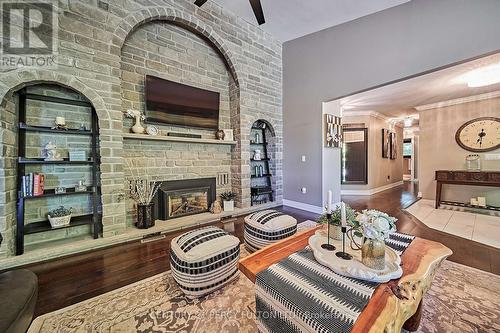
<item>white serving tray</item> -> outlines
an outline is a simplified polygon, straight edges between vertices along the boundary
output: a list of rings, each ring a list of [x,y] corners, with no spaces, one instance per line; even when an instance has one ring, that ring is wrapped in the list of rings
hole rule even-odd
[[[309,246],[313,252],[316,260],[323,265],[328,267],[336,273],[345,276],[364,280],[366,281],[382,283],[387,282],[392,279],[396,279],[401,277],[403,272],[400,265],[401,259],[399,255],[391,248],[386,245],[385,255],[386,263],[384,270],[374,270],[361,263],[361,251],[352,250],[349,245],[349,240],[346,238],[346,252],[352,255],[352,260],[345,260],[336,256],[335,253],[342,250],[342,241],[330,239],[330,243],[336,247],[336,251],[329,251],[321,248],[321,245],[327,242],[327,237],[317,230],[315,234],[309,238]]]

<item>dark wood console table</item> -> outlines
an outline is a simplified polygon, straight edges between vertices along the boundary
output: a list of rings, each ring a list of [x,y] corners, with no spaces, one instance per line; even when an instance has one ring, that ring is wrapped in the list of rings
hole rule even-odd
[[[500,207],[487,205],[486,207],[472,205],[469,203],[464,203],[448,201],[442,201],[441,198],[442,184],[466,185],[500,187],[500,171],[467,171],[459,170],[455,171],[445,170],[439,170],[435,172],[436,188],[436,195],[435,208],[437,209],[441,203],[457,206],[488,209],[491,210],[500,211]]]

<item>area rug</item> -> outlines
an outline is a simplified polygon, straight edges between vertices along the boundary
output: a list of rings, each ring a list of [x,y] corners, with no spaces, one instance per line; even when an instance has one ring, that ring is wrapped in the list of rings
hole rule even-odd
[[[254,286],[242,273],[238,280],[209,296],[196,300],[190,300],[183,295],[174,282],[171,273],[168,271],[152,277],[82,302],[36,318],[28,332],[33,333],[107,332],[118,333],[146,332],[150,333],[177,332],[256,332]],[[424,309],[422,322],[418,332],[432,333],[443,332],[500,332],[500,308],[497,303],[500,298],[500,277],[445,260],[437,272],[430,290],[424,298]],[[242,246],[242,256],[246,256],[247,252]]]

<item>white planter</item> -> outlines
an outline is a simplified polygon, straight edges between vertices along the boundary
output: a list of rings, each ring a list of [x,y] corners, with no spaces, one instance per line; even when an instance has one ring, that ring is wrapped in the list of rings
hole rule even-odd
[[[52,217],[49,215],[48,214],[48,218],[52,228],[56,228],[66,226],[70,224],[71,217],[71,213],[70,215],[59,217]]]
[[[234,200],[230,200],[232,201],[223,201],[224,211],[234,211]]]

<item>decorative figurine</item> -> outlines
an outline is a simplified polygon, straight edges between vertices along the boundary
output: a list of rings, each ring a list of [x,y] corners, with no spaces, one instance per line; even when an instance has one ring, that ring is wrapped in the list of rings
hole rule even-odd
[[[128,110],[126,114],[126,117],[135,119],[135,124],[131,127],[131,131],[134,133],[139,134],[143,134],[145,130],[143,126],[141,124],[141,119],[142,121],[146,119],[145,117],[140,111],[136,110]]]
[[[52,129],[57,129],[68,130],[67,126],[65,122],[65,118],[63,117],[56,117],[54,122],[55,126],[56,127],[52,127]]]
[[[254,156],[253,159],[256,160],[261,160],[261,151],[260,149],[256,149],[254,152]]]
[[[48,142],[48,143],[43,146],[42,153],[42,157],[43,157],[45,161],[57,161],[61,160],[60,155],[57,151],[57,147],[56,144],[51,141]]]
[[[84,180],[79,180],[78,185],[75,186],[75,192],[85,192],[87,190],[87,186],[85,184]]]
[[[215,134],[217,139],[220,140],[224,140],[225,134],[223,130],[219,129]]]
[[[217,200],[213,202],[210,208],[210,212],[214,214],[218,214],[222,213],[222,208],[220,202]]]

